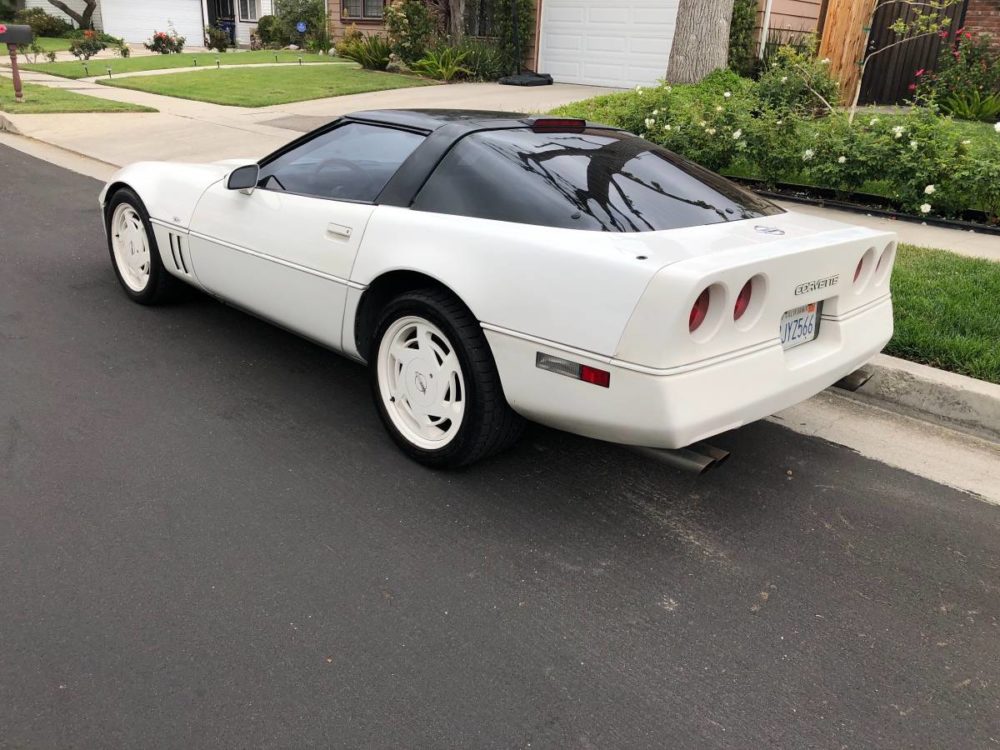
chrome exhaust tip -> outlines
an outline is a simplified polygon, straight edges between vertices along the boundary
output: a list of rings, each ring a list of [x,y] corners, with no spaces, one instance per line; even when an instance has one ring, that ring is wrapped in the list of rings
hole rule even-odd
[[[703,474],[719,466],[729,458],[729,452],[704,443],[697,443],[685,448],[669,449],[640,448],[642,452],[651,457],[675,468],[699,475]]]

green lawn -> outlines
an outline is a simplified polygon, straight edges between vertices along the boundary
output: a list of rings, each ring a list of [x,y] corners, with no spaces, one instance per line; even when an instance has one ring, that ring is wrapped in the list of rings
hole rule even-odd
[[[68,50],[73,40],[64,38],[58,38],[39,37],[35,39],[45,52],[52,51],[56,52]],[[0,55],[8,59],[9,52],[7,46],[0,44]]]
[[[1000,384],[1000,263],[963,257],[946,251],[900,246],[892,281],[895,316],[895,333],[886,350],[887,354]]]
[[[128,112],[153,112],[157,110],[127,103],[118,102],[35,84],[24,84],[24,102],[19,104],[15,103],[11,79],[0,77],[0,111],[16,114],[85,113],[96,112],[105,113]]]
[[[102,84],[144,91],[169,96],[234,106],[257,107],[358,93],[426,85],[432,82],[416,77],[372,71],[350,66],[319,66],[315,67],[282,66],[276,67],[227,69],[103,80]]]
[[[90,75],[105,75],[110,66],[113,75],[117,74],[199,66],[215,66],[217,58],[222,66],[247,65],[276,62],[297,64],[300,55],[304,63],[348,62],[341,58],[314,54],[285,51],[247,51],[219,54],[214,52],[153,55],[125,58],[115,58],[92,60],[89,64]],[[83,63],[73,61],[52,63],[39,63],[21,66],[25,69],[73,79],[88,77]]]

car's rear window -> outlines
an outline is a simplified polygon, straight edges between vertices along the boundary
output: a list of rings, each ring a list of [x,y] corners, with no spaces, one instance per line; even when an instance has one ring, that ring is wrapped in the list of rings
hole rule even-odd
[[[633,135],[612,130],[592,129],[576,133],[537,133],[529,129],[477,132],[459,141],[437,167],[415,199],[413,208],[418,210],[537,225],[598,231],[631,232],[666,230],[754,218],[782,212],[780,208],[677,155]]]

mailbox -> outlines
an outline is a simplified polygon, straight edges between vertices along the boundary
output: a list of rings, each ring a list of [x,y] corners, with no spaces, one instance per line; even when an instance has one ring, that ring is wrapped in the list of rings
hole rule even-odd
[[[17,61],[17,46],[22,45],[30,45],[35,38],[31,27],[27,25],[9,25],[0,23],[0,43],[7,43],[11,62],[11,74],[15,97],[15,102],[23,102],[22,84]]]
[[[20,45],[29,45],[34,41],[34,36],[31,25],[12,25],[0,23],[0,43]]]

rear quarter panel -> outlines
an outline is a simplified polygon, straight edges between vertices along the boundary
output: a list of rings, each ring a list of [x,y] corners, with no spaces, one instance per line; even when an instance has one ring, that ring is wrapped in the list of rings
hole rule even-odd
[[[386,206],[377,208],[368,226],[350,281],[367,285],[386,272],[409,269],[433,277],[457,294],[485,326],[493,326],[606,356],[612,356],[628,320],[658,266],[648,258],[640,259],[630,246],[618,247],[615,234],[575,231],[431,213]]]

